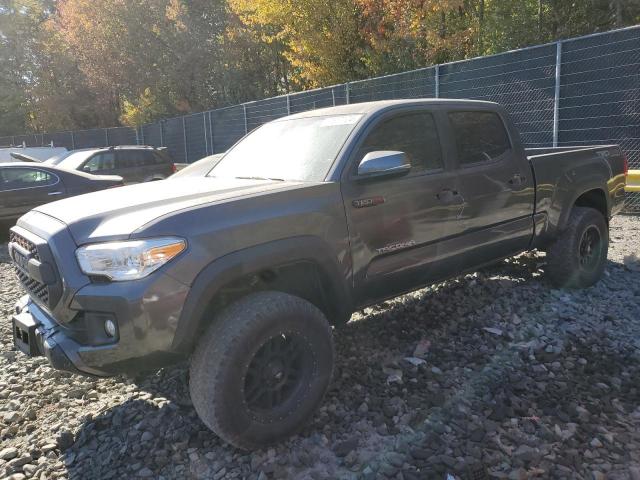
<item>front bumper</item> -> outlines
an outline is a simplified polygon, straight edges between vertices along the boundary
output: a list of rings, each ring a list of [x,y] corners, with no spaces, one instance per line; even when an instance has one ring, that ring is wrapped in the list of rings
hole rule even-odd
[[[173,342],[181,315],[190,287],[161,269],[142,279],[124,282],[107,282],[93,281],[81,271],[73,253],[77,247],[67,227],[51,217],[33,211],[20,219],[18,225],[10,229],[14,237],[9,245],[12,256],[18,279],[29,295],[22,298],[16,306],[13,322],[13,335],[16,346],[29,355],[45,355],[55,368],[83,374],[106,376],[154,368],[175,361],[184,356],[174,351]],[[116,336],[109,336],[105,328],[107,318],[116,324]],[[179,266],[179,258],[172,266]]]
[[[14,342],[17,348],[27,355],[32,357],[44,355],[52,366],[56,369],[92,376],[104,376],[109,374],[85,364],[77,353],[81,346],[63,333],[60,327],[47,316],[35,303],[31,302],[28,296],[23,296],[16,305],[16,312],[12,317],[12,326]]]
[[[44,355],[55,369],[94,376],[108,376],[151,369],[173,363],[184,356],[172,350],[172,345],[178,320],[189,289],[169,276],[158,274],[155,278],[142,281],[105,284],[89,284],[77,292],[68,308],[74,315],[74,320],[67,322],[59,322],[44,308],[26,294],[16,305],[12,320],[14,342],[17,348],[30,356]],[[111,318],[117,323],[117,336],[110,339],[104,334],[102,318]]]

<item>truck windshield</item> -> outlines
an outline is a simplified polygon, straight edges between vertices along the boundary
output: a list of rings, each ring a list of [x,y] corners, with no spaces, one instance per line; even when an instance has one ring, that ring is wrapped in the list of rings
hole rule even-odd
[[[323,181],[344,142],[362,116],[349,114],[278,120],[264,125],[251,133],[229,151],[207,176],[222,177],[312,181]]]

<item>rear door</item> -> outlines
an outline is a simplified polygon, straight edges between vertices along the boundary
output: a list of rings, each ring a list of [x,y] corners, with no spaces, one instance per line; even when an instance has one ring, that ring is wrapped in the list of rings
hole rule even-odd
[[[124,178],[126,183],[136,183],[148,181],[154,178],[154,175],[158,169],[156,165],[156,159],[151,150],[139,149],[126,150],[118,150],[117,157],[117,162],[122,173],[117,173]]]
[[[142,159],[137,154],[138,150],[132,150],[120,149],[116,151],[116,173],[114,174],[121,176],[124,180],[125,184],[138,183],[142,181],[143,173],[141,170]]]
[[[491,261],[511,255],[527,248],[533,232],[533,215],[535,188],[531,170],[517,134],[510,135],[502,115],[493,110],[474,110],[459,108],[449,110],[446,114],[449,125],[447,131],[456,153],[457,190],[464,202],[464,208],[461,212],[453,234],[460,237],[458,244],[459,253],[456,257],[457,271],[467,270]]]
[[[438,197],[441,192],[455,190],[455,173],[447,165],[446,155],[441,146],[440,133],[434,112],[421,107],[389,113],[377,120],[364,131],[342,177],[342,192],[347,216],[354,267],[353,277],[357,304],[362,305],[372,303],[385,297],[412,289],[444,274],[438,261],[445,253],[441,241],[449,235],[460,206],[455,204],[455,200],[444,203]],[[363,180],[357,178],[357,166],[367,153],[382,150],[404,151],[412,164],[411,172],[405,176]]]
[[[0,218],[5,219],[17,218],[33,208],[40,205],[65,197],[66,193],[64,186],[57,175],[51,172],[35,168],[23,167],[5,167],[0,169]]]

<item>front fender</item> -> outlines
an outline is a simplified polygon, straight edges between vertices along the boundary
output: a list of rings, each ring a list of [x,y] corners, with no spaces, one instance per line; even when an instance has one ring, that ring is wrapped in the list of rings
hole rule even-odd
[[[349,272],[342,272],[339,263],[330,247],[318,237],[310,236],[300,236],[287,239],[273,241],[243,249],[226,255],[207,265],[198,275],[193,283],[181,313],[172,347],[176,352],[189,353],[195,344],[200,323],[218,292],[225,286],[238,279],[275,267],[300,261],[313,262],[330,282],[332,290],[332,295],[344,314],[351,314],[353,306],[352,296],[348,281]]]

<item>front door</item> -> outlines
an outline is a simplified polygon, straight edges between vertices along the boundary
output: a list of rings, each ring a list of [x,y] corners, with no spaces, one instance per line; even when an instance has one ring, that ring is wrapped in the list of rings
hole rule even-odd
[[[84,172],[96,175],[119,175],[117,172],[116,156],[113,150],[98,152],[85,162],[81,169]]]
[[[408,111],[396,112],[380,119],[365,131],[343,177],[342,190],[347,216],[354,269],[354,283],[357,305],[363,305],[376,302],[383,298],[412,289],[444,275],[445,262],[440,262],[447,254],[442,242],[449,234],[461,208],[461,204],[456,197],[454,172],[447,168],[434,115],[428,111],[414,108]],[[411,172],[404,176],[365,180],[357,179],[357,165],[368,152],[390,150],[406,152],[411,164]]]

